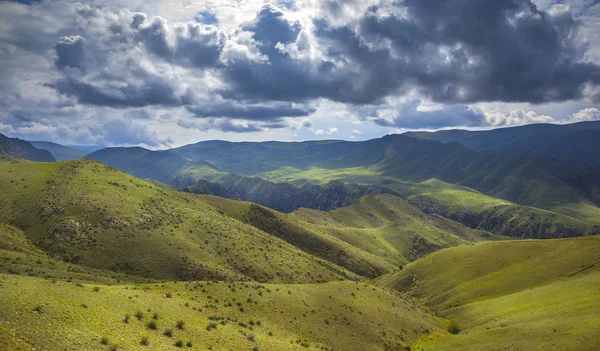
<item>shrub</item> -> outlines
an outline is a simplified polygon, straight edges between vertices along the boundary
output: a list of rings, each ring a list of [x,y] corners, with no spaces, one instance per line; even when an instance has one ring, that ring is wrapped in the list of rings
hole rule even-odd
[[[158,313],[154,313],[152,318],[155,320],[158,320],[159,316]]]
[[[178,340],[175,342],[175,346],[180,348],[184,346],[184,344],[182,340]]]
[[[177,321],[176,325],[177,329],[182,330],[184,329],[185,323],[186,322],[179,320],[181,321]]]
[[[187,347],[190,348],[193,346],[192,342],[190,341],[189,340],[186,344]]]
[[[101,344],[104,345],[108,345],[109,341],[107,337],[102,337],[100,341]]]
[[[452,334],[456,334],[460,333],[460,329],[457,323],[454,319],[450,319],[448,322],[447,327],[446,326],[447,331],[451,333]]]
[[[135,315],[138,320],[142,320],[144,316],[142,312],[141,311],[137,311]]]
[[[147,328],[151,330],[155,330],[157,329],[157,325],[155,321],[151,320],[153,321],[149,321],[146,325]]]
[[[124,323],[129,323],[130,317],[130,315],[128,314],[126,314],[123,320]]]
[[[163,331],[163,335],[168,337],[172,337],[173,335],[173,330],[171,329],[166,329]]]
[[[36,305],[33,309],[32,311],[38,313],[42,313],[43,309],[41,305]]]
[[[148,337],[144,336],[143,336],[140,341],[140,344],[143,346],[147,346],[149,345],[149,341]]]
[[[93,292],[99,292],[100,291],[100,287],[97,286],[93,288]]]

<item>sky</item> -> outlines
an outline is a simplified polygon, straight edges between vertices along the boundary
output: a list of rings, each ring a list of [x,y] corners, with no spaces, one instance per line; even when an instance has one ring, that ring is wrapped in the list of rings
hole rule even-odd
[[[25,0],[0,2],[0,133],[28,140],[43,140],[72,145],[139,145],[159,150],[205,140],[257,141],[270,140],[293,141],[324,139],[364,140],[409,130],[432,130],[454,128],[485,129],[533,123],[567,123],[600,119],[600,1],[594,0],[289,0],[258,1],[250,0],[114,0],[80,1]]]

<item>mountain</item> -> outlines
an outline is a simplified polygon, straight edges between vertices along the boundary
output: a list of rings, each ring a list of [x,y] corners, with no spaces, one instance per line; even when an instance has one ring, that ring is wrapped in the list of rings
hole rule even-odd
[[[431,336],[424,339],[418,350],[465,350],[469,349],[498,350],[512,349],[517,350],[545,349],[550,350],[597,350],[600,346],[600,341],[594,336],[600,333],[598,317],[589,313],[600,308],[600,301],[597,297],[596,290],[600,283],[600,236],[582,238],[489,242],[438,251],[408,265],[403,270],[378,280],[381,285],[412,295],[437,314],[453,322],[461,332],[451,337]]]
[[[491,153],[518,154],[545,155],[592,171],[600,171],[600,146],[597,142],[600,137],[600,121],[592,121],[564,125],[548,124],[537,124],[484,131],[448,130],[433,132],[409,132],[404,135],[427,140],[434,140],[446,143],[451,142],[457,142],[476,151]]]
[[[107,148],[96,151],[86,156],[87,158],[103,162],[137,177],[144,178],[150,178],[162,182],[182,186],[193,185],[202,178],[197,173],[202,175],[217,172],[212,165],[201,161],[193,162],[179,156],[172,151],[153,151],[138,147],[132,147],[128,148]]]
[[[65,161],[77,159],[85,157],[89,153],[83,150],[65,146],[58,144],[50,142],[42,141],[29,141],[35,148],[46,150],[50,152],[54,157],[58,161]]]
[[[35,148],[31,143],[17,138],[9,138],[1,134],[0,135],[0,159],[4,158],[15,159],[23,159],[41,162],[52,162],[56,161],[55,159],[49,151]]]

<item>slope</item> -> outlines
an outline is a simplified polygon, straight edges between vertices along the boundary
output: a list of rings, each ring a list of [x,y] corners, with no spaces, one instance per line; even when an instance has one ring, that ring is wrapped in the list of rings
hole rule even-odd
[[[90,267],[158,279],[240,279],[276,282],[313,282],[337,280],[342,278],[359,279],[356,275],[343,268],[308,254],[280,239],[230,217],[197,196],[163,189],[91,160],[80,160],[64,163],[0,162],[0,221],[24,231],[28,239],[53,257]]]
[[[370,195],[361,198],[349,207],[326,212],[309,209],[299,209],[290,214],[284,214],[254,204],[233,207],[230,200],[214,197],[207,197],[207,201],[232,216],[244,222],[283,239],[311,254],[335,263],[363,276],[376,277],[386,271],[392,271],[409,261],[445,247],[455,246],[472,242],[499,238],[486,232],[473,230],[459,224],[438,216],[427,216],[401,199],[392,195]],[[366,263],[359,264],[353,263],[359,257]]]
[[[29,141],[35,148],[46,150],[50,152],[54,157],[58,161],[65,161],[83,158],[89,153],[86,151],[71,147],[65,146],[55,143],[43,141]]]
[[[53,259],[35,247],[19,229],[2,224],[0,228],[0,320],[0,344],[5,351],[30,350],[103,350],[110,349],[143,350],[151,349],[176,350],[182,347],[205,350],[304,350],[309,349],[332,350],[403,350],[424,333],[441,330],[443,323],[413,302],[387,290],[369,284],[346,281],[320,284],[261,284],[235,281],[156,282],[138,277],[90,268]]]
[[[38,149],[28,142],[17,138],[9,138],[1,134],[0,135],[0,160],[5,159],[23,159],[42,162],[53,162],[56,160],[49,151]]]
[[[392,190],[379,186],[369,186],[350,184],[339,181],[332,181],[322,185],[306,184],[300,188],[288,183],[276,183],[257,177],[245,177],[232,174],[210,176],[212,182],[204,179],[192,186],[181,189],[191,193],[215,195],[238,200],[250,201],[283,212],[290,212],[302,207],[320,210],[330,210],[351,205],[354,201],[363,196],[377,194],[395,194]]]
[[[600,331],[600,318],[595,311],[600,305],[597,291],[600,286],[600,237],[594,237],[548,240],[530,240],[507,242],[490,242],[439,251],[406,266],[404,270],[381,279],[381,284],[413,295],[444,317],[455,319],[463,331],[457,336],[432,338],[422,346],[424,350],[473,350],[477,349],[496,350],[512,349],[519,350],[541,349],[594,350],[600,346],[596,337]]]

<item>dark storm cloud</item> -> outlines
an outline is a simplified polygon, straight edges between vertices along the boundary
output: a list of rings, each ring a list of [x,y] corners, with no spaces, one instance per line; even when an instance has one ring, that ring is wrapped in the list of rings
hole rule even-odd
[[[55,50],[57,55],[55,62],[56,68],[63,69],[68,67],[80,69],[81,71],[85,71],[86,61],[85,38],[78,36],[72,36],[68,37],[62,37],[55,46]]]
[[[276,103],[269,105],[239,104],[230,101],[217,104],[203,104],[192,106],[187,106],[187,110],[198,117],[228,117],[236,119],[243,119],[259,121],[266,121],[276,119],[282,117],[299,117],[309,115],[315,111],[314,108],[295,107],[290,103]]]
[[[214,26],[207,26],[199,23],[191,22],[183,24],[176,24],[170,27],[166,20],[158,17],[153,18],[150,23],[144,25],[144,18],[137,15],[132,22],[132,28],[138,29],[139,40],[145,45],[148,50],[163,59],[170,62],[183,66],[200,68],[205,67],[215,66],[227,39],[225,33]]]
[[[225,72],[230,88],[223,94],[236,98],[301,101],[319,98],[354,104],[380,103],[383,98],[415,90],[434,101],[456,103],[470,103],[490,101],[542,103],[582,98],[586,85],[600,85],[600,67],[596,64],[581,62],[584,47],[576,41],[578,25],[568,11],[550,13],[538,10],[532,2],[527,0],[404,0],[393,4],[370,7],[363,16],[344,25],[331,25],[328,15],[314,20],[316,40],[325,51],[324,59],[316,61],[294,56],[290,46],[302,52],[302,27],[296,22],[287,20],[279,9],[268,4],[259,11],[255,20],[240,26],[241,30],[252,33],[261,53],[268,57],[268,62],[237,61],[228,66]],[[329,0],[329,9],[340,14],[344,4]]]
[[[425,108],[419,108],[420,101],[414,101],[403,105],[394,109],[392,115],[383,116],[384,113],[376,111],[372,112],[366,119],[370,120],[381,126],[409,129],[436,129],[454,126],[471,127],[477,127],[486,125],[486,118],[482,111],[470,108],[464,105],[448,105],[436,107],[429,110]],[[388,109],[387,114],[392,112]]]
[[[362,103],[366,99],[375,100],[379,97],[415,87],[424,95],[441,102],[474,102],[487,101],[530,102],[537,103],[581,98],[586,83],[600,84],[600,68],[595,64],[579,62],[581,51],[576,42],[576,23],[568,12],[552,14],[538,10],[530,0],[406,0],[398,3],[398,8],[372,7],[357,23],[343,27],[329,27],[327,20],[317,21],[318,35],[329,42],[327,46],[329,55],[358,65],[363,75],[353,93],[340,96],[342,101]]]
[[[130,60],[123,66],[122,76],[111,73],[101,72],[83,77],[68,77],[49,84],[53,88],[60,93],[69,96],[75,97],[79,103],[86,104],[113,107],[140,107],[152,105],[177,106],[183,104],[184,97],[178,94],[176,88],[170,80],[158,74],[145,70]],[[124,79],[128,84],[120,84]]]

